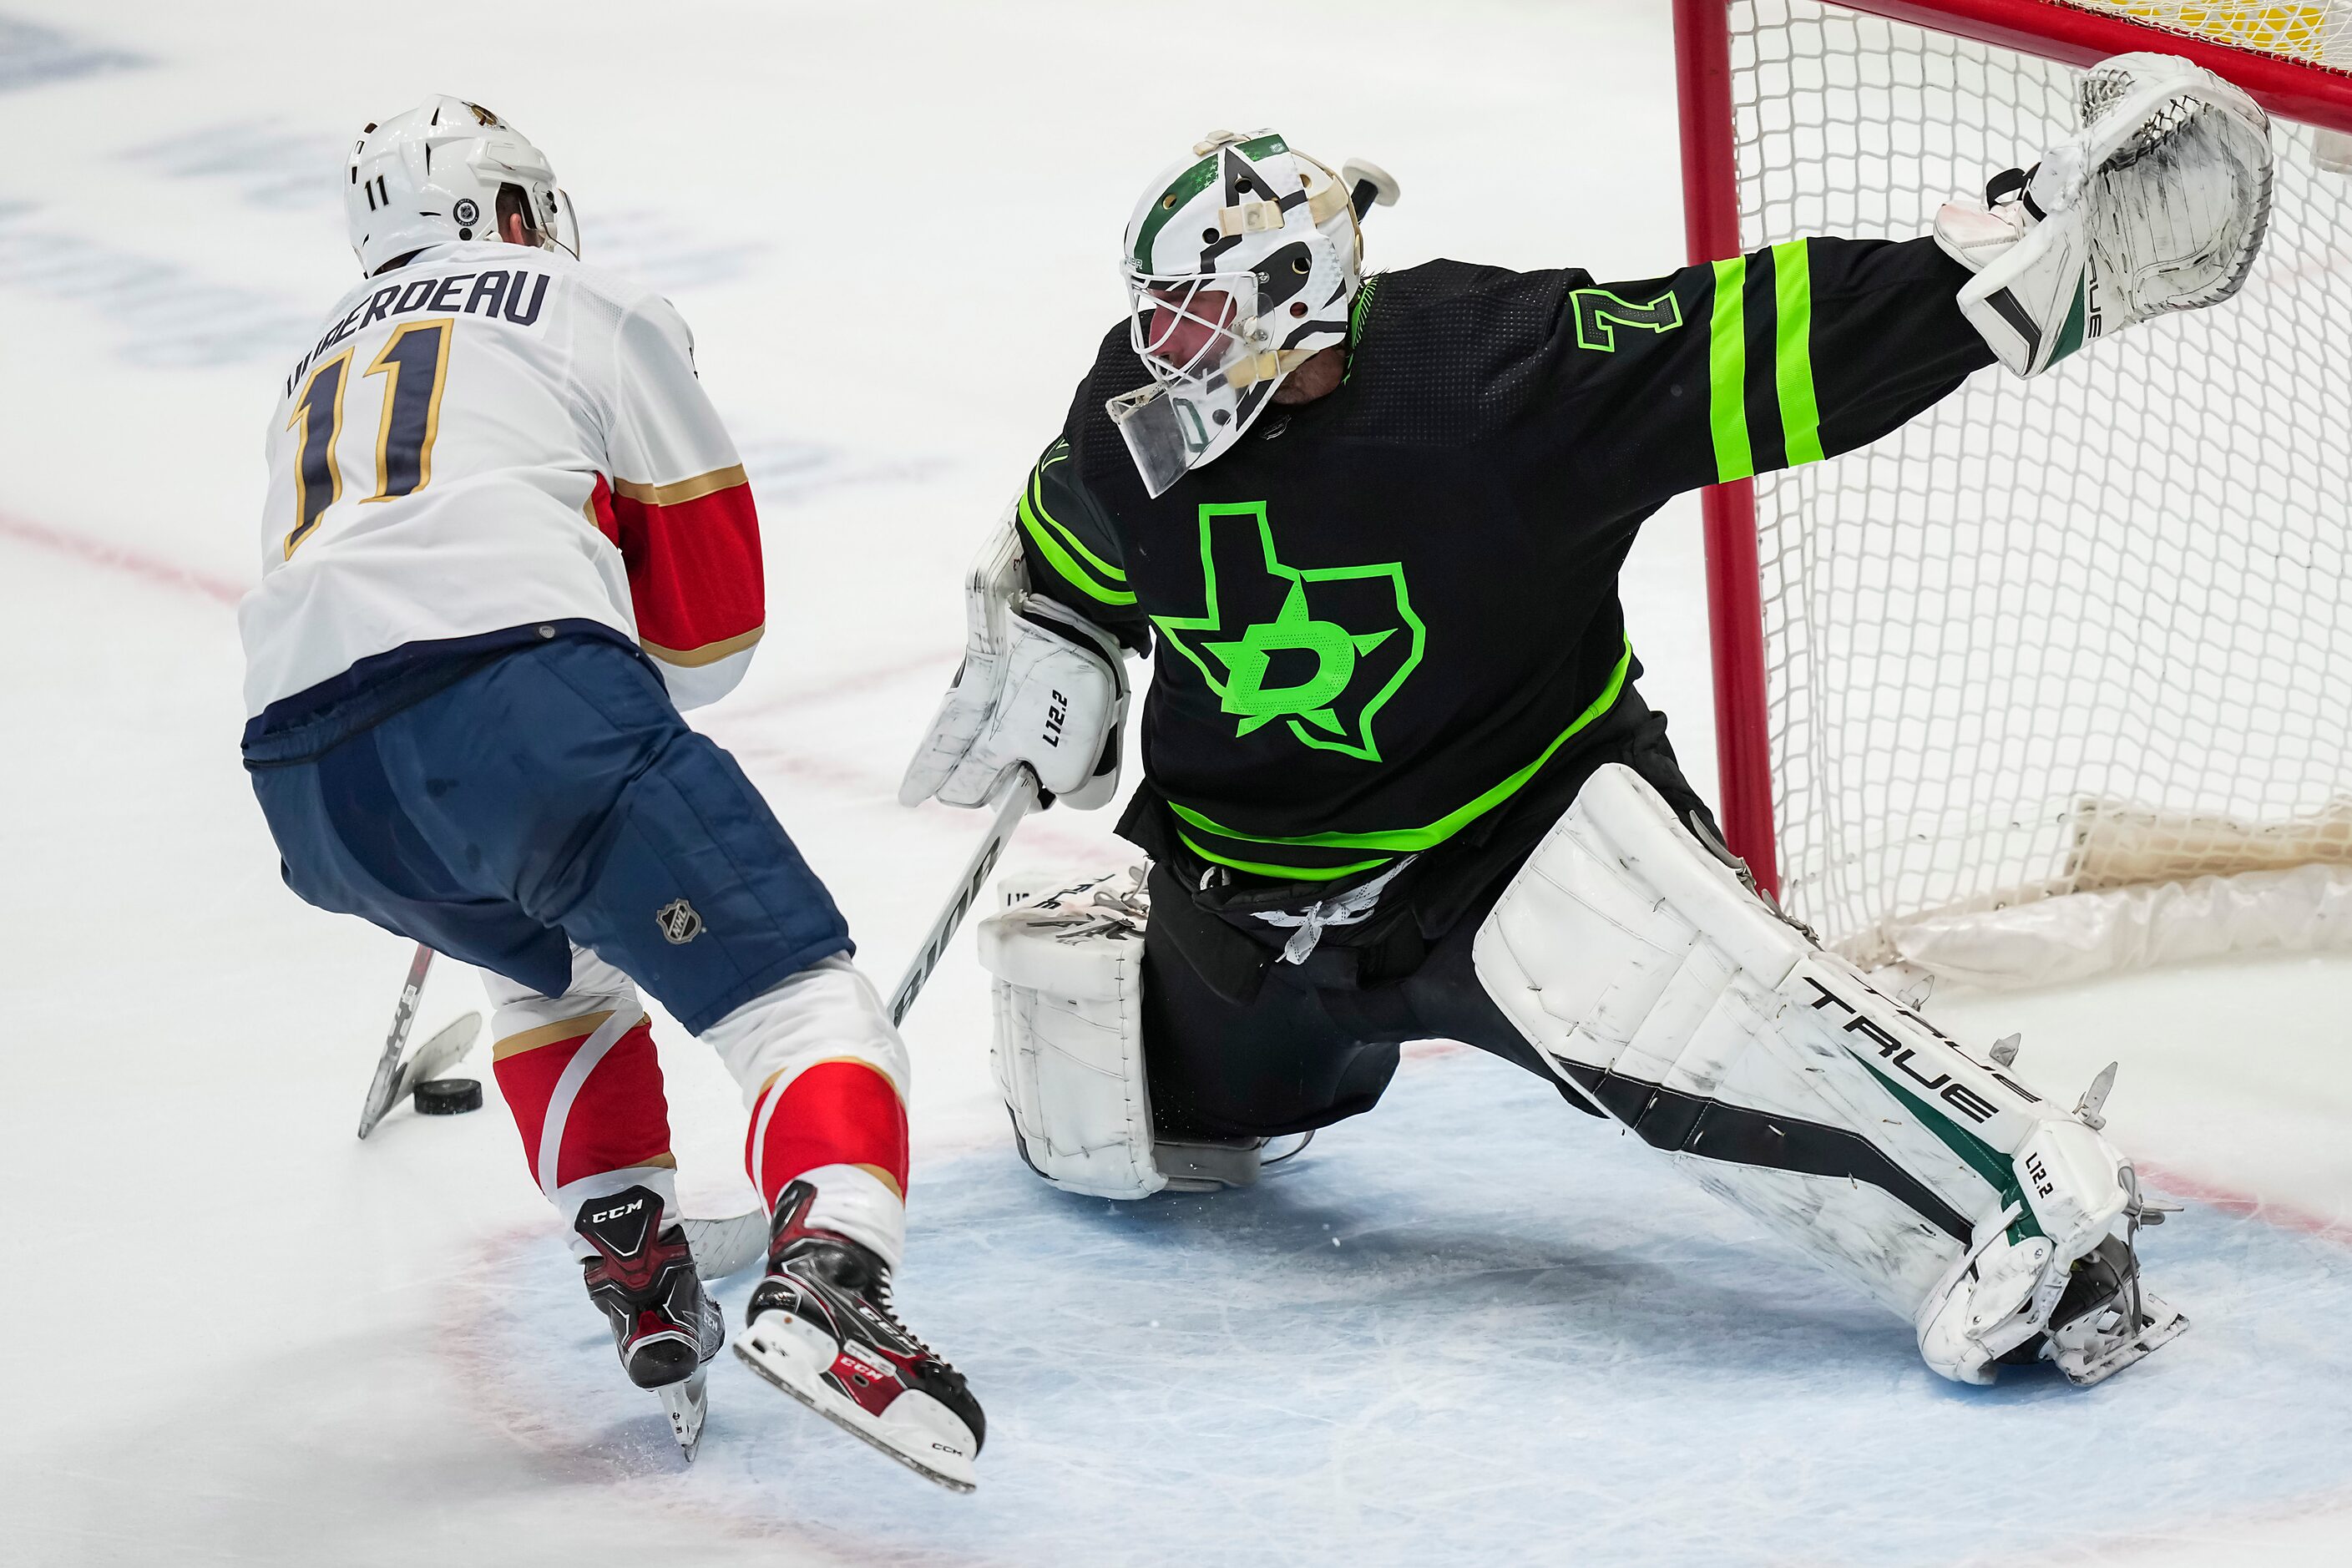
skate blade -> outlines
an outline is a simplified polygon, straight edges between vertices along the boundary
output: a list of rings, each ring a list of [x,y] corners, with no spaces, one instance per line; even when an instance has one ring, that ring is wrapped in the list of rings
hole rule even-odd
[[[769,1220],[765,1213],[757,1209],[731,1216],[707,1218],[685,1217],[680,1220],[699,1277],[707,1282],[725,1279],[765,1261],[769,1237]]]
[[[689,1464],[696,1458],[708,1407],[708,1367],[707,1363],[684,1380],[655,1390],[669,1420],[684,1458]]]
[[[2142,1310],[2153,1321],[2137,1335],[2111,1342],[2086,1354],[2062,1350],[2053,1357],[2063,1373],[2077,1387],[2094,1386],[2167,1344],[2189,1328],[2190,1320],[2158,1299],[2143,1293]]]
[[[954,1492],[968,1494],[976,1491],[976,1478],[950,1473],[887,1440],[880,1433],[858,1420],[866,1413],[822,1385],[804,1387],[791,1374],[795,1369],[781,1360],[772,1362],[753,1350],[746,1340],[738,1338],[733,1346],[736,1355],[762,1379],[833,1424],[933,1482]]]

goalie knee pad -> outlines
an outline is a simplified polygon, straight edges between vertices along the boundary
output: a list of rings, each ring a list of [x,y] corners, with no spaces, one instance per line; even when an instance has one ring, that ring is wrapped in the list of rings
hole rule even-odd
[[[1929,1366],[1955,1381],[1991,1382],[1995,1362],[2047,1352],[2079,1382],[2095,1381],[2169,1337],[2148,1317],[2177,1318],[2137,1291],[2129,1228],[2141,1212],[2128,1167],[2084,1117],[2055,1108],[1993,1063],[1979,1059],[1770,910],[1735,870],[1675,822],[1664,802],[1630,768],[1602,767],[1514,879],[1475,937],[1474,962],[1482,985],[1565,1080],[1673,1159],[1701,1184],[1858,1284],[1913,1323]],[[2131,1286],[2128,1310],[2110,1310],[2119,1292],[2078,1283],[2104,1268]],[[2072,1354],[2051,1336],[2063,1327],[2091,1342]]]
[[[977,939],[982,963],[993,978],[992,1065],[1024,1158],[1046,1182],[1064,1190],[1110,1199],[1137,1199],[1162,1190],[1204,1191],[1252,1184],[1260,1165],[1259,1142],[1160,1142],[1155,1138],[1146,1075],[1141,1006],[1144,936],[1148,917],[1144,867],[1069,881],[1030,896],[981,922]]]
[[[2047,153],[2031,176],[2014,170],[1991,183],[1984,209],[1948,205],[1939,213],[1934,230],[1941,248],[1978,274],[1958,296],[1961,310],[2007,366],[2021,376],[2035,375],[2089,342],[2161,313],[2215,304],[2238,291],[2252,264],[2266,230],[2273,176],[2267,118],[2250,98],[2217,76],[2172,56],[2137,54],[2114,57],[2085,72],[2080,83],[2081,132]]]

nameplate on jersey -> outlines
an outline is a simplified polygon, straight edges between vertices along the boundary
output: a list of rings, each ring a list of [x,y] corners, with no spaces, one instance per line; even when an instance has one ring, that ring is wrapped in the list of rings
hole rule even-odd
[[[390,280],[353,306],[294,367],[286,379],[284,395],[290,397],[310,368],[337,345],[373,324],[414,315],[472,316],[522,328],[533,327],[541,319],[551,282],[551,274],[527,266]]]

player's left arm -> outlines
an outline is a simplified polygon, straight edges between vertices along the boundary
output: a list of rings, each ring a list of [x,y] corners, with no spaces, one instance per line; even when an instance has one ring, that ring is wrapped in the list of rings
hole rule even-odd
[[[758,519],[748,480],[734,447],[696,374],[691,333],[666,300],[639,303],[623,317],[616,340],[617,407],[610,439],[611,474],[593,502],[599,524],[618,546],[626,566],[641,647],[656,661],[673,699],[682,710],[717,700],[738,684],[764,630],[764,589]]]
[[[1876,440],[1955,389],[1971,372],[1999,361],[2021,377],[2042,374],[2087,344],[2158,315],[2221,304],[2245,282],[2266,231],[2273,174],[2267,118],[2252,99],[2210,72],[2171,57],[2136,53],[2095,66],[2083,94],[2099,111],[2028,172],[2011,169],[1988,184],[1985,204],[1944,206],[1931,237],[1906,242],[1811,238],[1698,267],[1645,284],[1571,289],[1552,344],[1570,416],[1554,433],[1572,476],[1591,493],[1653,505],[1675,492],[1832,457]]]
[[[1871,443],[1922,412],[1995,359],[1956,300],[1969,274],[1928,239],[1907,242],[1815,238],[1793,241],[1649,280],[1570,289],[1557,330],[1563,453],[1580,493],[1645,510],[1679,492],[1817,461]]]

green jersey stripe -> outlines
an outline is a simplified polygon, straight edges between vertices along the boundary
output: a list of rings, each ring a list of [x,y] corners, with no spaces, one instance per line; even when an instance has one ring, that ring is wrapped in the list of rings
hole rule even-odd
[[[1395,853],[1419,852],[1436,846],[1521,790],[1566,742],[1615,706],[1628,677],[1633,655],[1629,639],[1602,692],[1530,763],[1439,820],[1419,828],[1362,832],[1333,832],[1288,837],[1257,835],[1227,827],[1173,800],[1167,804],[1185,822],[1206,832],[1241,842],[1295,847],[1385,850]]]
[[[1134,593],[1098,584],[1040,521],[1024,491],[1018,505],[1018,515],[1024,530],[1044,560],[1067,583],[1090,597],[1106,605],[1129,605],[1138,603]]]
[[[1209,849],[1180,828],[1177,833],[1184,844],[1205,860],[1255,874],[1286,880],[1329,880],[1386,865],[1395,858],[1388,856],[1332,867],[1301,867],[1234,858]]]
[[[1068,460],[1066,444],[1057,442],[1056,448],[1033,470],[1027,499],[1036,516],[1054,531],[1072,552],[1080,558],[1108,584],[1125,584],[1128,576],[1123,570],[1105,561],[1088,548],[1077,535],[1051,514],[1044,501],[1043,480],[1045,470],[1055,463]]]
[[[1820,416],[1811,354],[1812,309],[1809,242],[1801,239],[1775,246],[1772,249],[1776,310],[1775,369],[1787,463],[1790,467],[1822,460],[1824,454],[1819,433]]]
[[[1714,299],[1709,339],[1710,416],[1718,483],[1752,477],[1755,468],[1745,401],[1748,362],[1743,294],[1748,271],[1745,257],[1714,262]]]

